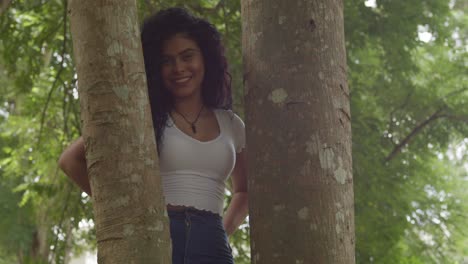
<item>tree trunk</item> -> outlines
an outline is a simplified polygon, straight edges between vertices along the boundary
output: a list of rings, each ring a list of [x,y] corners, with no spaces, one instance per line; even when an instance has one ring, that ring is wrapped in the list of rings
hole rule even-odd
[[[247,138],[249,169],[249,187],[252,263],[331,264],[354,263],[354,210],[352,178],[351,134],[349,95],[346,77],[346,55],[344,42],[343,5],[342,0],[315,0],[290,2],[278,0],[242,0],[244,77],[245,81]]]
[[[63,256],[64,256],[63,260],[63,264],[69,264],[71,260],[72,256],[73,242],[73,227],[70,219],[66,219],[64,225],[65,235],[64,252]]]
[[[2,13],[6,11],[11,3],[11,0],[0,0],[0,15],[4,14]]]
[[[41,211],[38,218],[40,219],[37,224],[35,232],[34,231],[33,236],[30,253],[28,257],[35,263],[47,263],[49,255],[49,246],[47,239],[48,233],[50,226],[45,223],[46,215],[45,217]]]
[[[155,138],[147,94],[146,77],[144,68],[135,1],[129,0],[70,0],[69,5],[75,60],[77,69],[83,131],[86,147],[86,157],[92,192],[96,227],[99,263],[161,263],[166,264],[171,263],[169,228],[162,192]]]

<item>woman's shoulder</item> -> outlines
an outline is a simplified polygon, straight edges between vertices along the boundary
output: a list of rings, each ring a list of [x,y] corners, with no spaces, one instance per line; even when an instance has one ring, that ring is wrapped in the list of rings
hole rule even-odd
[[[215,112],[218,113],[218,116],[231,123],[241,123],[243,126],[244,124],[244,123],[241,117],[232,110],[228,109],[214,109]]]
[[[217,109],[218,116],[219,116],[223,123],[227,123],[228,130],[230,135],[232,136],[236,152],[236,153],[240,153],[245,146],[245,125],[242,119],[235,112],[231,110]]]

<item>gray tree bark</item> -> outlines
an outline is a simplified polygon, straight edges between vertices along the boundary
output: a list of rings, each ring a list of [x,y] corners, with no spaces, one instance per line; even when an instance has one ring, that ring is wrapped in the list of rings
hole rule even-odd
[[[147,93],[146,79],[139,34],[136,4],[134,0],[69,0],[69,7],[75,59],[77,71],[83,130],[86,148],[86,156],[92,192],[97,238],[99,263],[142,263],[171,263],[171,247],[168,220],[163,199],[155,139]]]
[[[328,264],[354,263],[354,213],[349,92],[347,84],[343,18],[343,4],[341,0],[313,0],[301,1],[261,0],[242,0],[243,53],[246,102],[246,116],[249,174],[249,189],[252,263],[259,264]]]
[[[0,0],[0,15],[4,14],[2,13],[6,11],[11,3],[11,0]]]

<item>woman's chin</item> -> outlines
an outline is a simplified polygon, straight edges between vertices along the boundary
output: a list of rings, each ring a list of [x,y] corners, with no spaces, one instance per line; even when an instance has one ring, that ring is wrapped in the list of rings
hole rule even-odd
[[[173,90],[173,96],[177,99],[185,99],[193,97],[197,95],[197,94],[196,90],[192,89],[188,88],[178,88]]]

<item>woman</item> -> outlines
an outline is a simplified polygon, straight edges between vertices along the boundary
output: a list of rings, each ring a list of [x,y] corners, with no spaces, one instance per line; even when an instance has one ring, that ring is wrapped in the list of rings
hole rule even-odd
[[[232,253],[227,237],[235,231],[245,218],[248,210],[247,199],[247,185],[245,161],[245,130],[243,121],[231,111],[230,77],[219,33],[214,26],[202,19],[194,17],[181,8],[171,8],[159,12],[144,22],[141,35],[148,83],[148,90],[152,112],[160,161],[160,170],[170,223],[170,228],[173,247],[173,263],[233,263]],[[58,161],[62,170],[86,192],[91,194],[86,168],[84,143],[81,137],[65,150]],[[231,175],[233,190],[232,200],[223,218],[223,207],[225,180]]]

